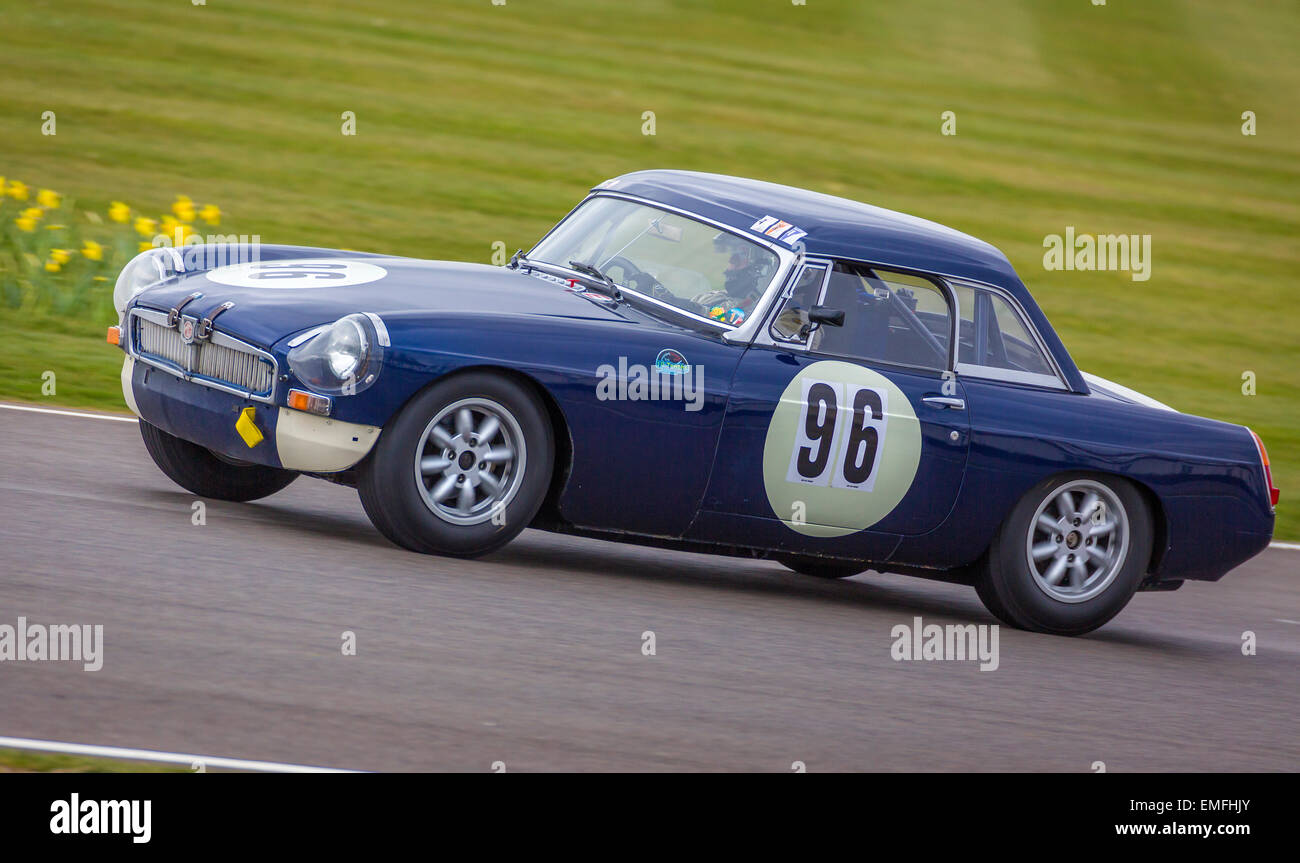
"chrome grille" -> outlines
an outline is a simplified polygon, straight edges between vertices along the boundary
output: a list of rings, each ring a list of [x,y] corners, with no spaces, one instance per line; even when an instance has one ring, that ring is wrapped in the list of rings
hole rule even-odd
[[[137,315],[135,345],[137,353],[144,359],[156,358],[178,367],[178,371],[200,383],[213,383],[256,396],[270,398],[274,382],[275,370],[272,363],[250,346],[245,350],[231,345],[241,343],[217,333],[209,340],[185,344],[178,330]]]
[[[188,367],[188,356],[190,348],[184,344],[178,330],[162,326],[146,320],[138,319],[138,332],[137,346],[141,352],[154,355],[184,367]]]
[[[270,393],[273,375],[270,365],[256,355],[244,352],[222,345],[206,343],[199,349],[194,371],[198,375],[224,382],[255,393]]]

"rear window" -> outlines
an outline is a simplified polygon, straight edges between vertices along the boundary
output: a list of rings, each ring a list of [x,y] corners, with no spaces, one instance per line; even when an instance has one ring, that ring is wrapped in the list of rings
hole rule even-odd
[[[1018,374],[1051,376],[1055,378],[1053,368],[1017,310],[1001,294],[960,285],[956,290],[961,312],[958,363],[967,367],[966,374],[978,374],[980,369],[1008,372],[1013,374],[995,376],[1014,377]]]

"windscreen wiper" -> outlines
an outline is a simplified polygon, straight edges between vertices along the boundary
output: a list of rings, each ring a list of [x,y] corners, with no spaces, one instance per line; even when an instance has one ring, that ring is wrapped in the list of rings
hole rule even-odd
[[[617,301],[622,301],[623,297],[617,284],[593,264],[570,259],[569,266],[576,271],[594,277],[606,288],[604,292]]]

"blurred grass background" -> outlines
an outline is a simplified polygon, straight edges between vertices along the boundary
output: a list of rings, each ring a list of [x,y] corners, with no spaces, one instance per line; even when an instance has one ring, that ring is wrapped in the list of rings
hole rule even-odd
[[[0,773],[190,773],[194,771],[184,766],[149,762],[136,762],[102,758],[22,750],[0,749]]]
[[[1299,3],[1264,0],[1114,0],[1102,7],[1085,0],[921,0],[870,4],[848,0],[651,0],[614,4],[588,0],[407,0],[292,3],[281,0],[71,0],[7,4],[0,25],[0,174],[75,197],[80,207],[104,210],[113,199],[162,213],[178,192],[220,204],[228,229],[285,242],[487,262],[494,241],[525,248],[598,182],[631,169],[670,167],[747,175],[859,199],[942,222],[992,242],[1008,254],[1082,367],[1187,411],[1250,425],[1267,441],[1283,496],[1277,535],[1300,538],[1300,315],[1294,302],[1300,228]],[[102,344],[102,322],[0,311],[0,398],[119,408],[118,353]],[[1136,283],[1126,273],[1046,272],[1042,240],[1070,225],[1079,233],[1152,234],[1152,278]],[[41,397],[41,371],[58,373],[58,395]],[[56,111],[58,135],[41,136],[41,113]],[[957,136],[940,135],[943,111],[956,112]],[[356,112],[356,137],[340,135],[343,111]],[[1242,112],[1256,112],[1258,135],[1242,135]],[[1245,371],[1256,374],[1257,396],[1241,394]],[[656,136],[641,135],[645,111],[655,112]]]

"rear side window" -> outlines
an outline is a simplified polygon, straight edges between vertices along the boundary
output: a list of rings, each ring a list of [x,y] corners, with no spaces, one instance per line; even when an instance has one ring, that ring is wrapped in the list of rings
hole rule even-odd
[[[1014,307],[1001,294],[960,285],[956,290],[961,313],[958,358],[959,366],[965,366],[964,373],[978,375],[984,370],[994,377],[1001,377],[1033,383],[1038,382],[1027,376],[1048,376],[1056,383],[1054,371],[1028,326]]]
[[[820,305],[845,312],[843,327],[821,325],[813,333],[809,348],[814,351],[848,358],[939,370],[947,369],[951,312],[946,295],[936,283],[918,276],[836,261]]]

